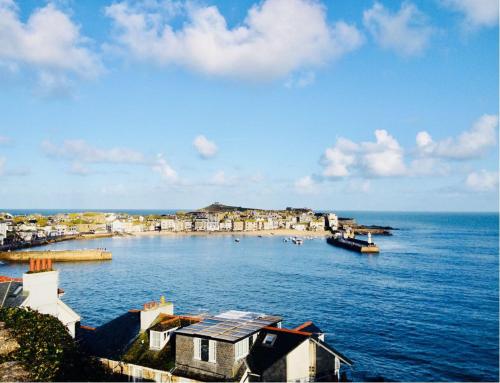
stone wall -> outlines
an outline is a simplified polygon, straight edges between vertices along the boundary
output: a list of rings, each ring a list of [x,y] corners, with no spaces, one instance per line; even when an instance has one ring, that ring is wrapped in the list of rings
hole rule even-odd
[[[236,374],[244,359],[235,362],[234,357],[234,344],[227,342],[217,341],[216,352],[216,363],[202,361],[194,359],[194,346],[193,337],[177,334],[176,337],[176,367],[181,369],[196,376],[205,375],[213,377],[217,379],[232,379]]]

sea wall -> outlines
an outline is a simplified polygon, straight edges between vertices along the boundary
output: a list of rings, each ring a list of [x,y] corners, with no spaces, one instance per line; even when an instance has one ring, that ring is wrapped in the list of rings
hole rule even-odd
[[[50,259],[54,261],[63,262],[95,261],[112,260],[112,253],[109,251],[98,249],[83,249],[81,250],[56,250],[34,251],[6,252],[0,252],[0,260],[15,262],[29,262],[30,258]]]

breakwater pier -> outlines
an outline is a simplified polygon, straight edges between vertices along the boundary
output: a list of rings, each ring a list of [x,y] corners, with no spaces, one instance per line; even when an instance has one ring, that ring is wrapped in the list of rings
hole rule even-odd
[[[0,261],[17,262],[28,262],[32,259],[49,259],[53,261],[64,262],[98,261],[103,261],[112,260],[112,252],[102,249],[80,249],[78,250],[54,250],[32,251],[22,251],[14,252],[8,251],[0,252]]]

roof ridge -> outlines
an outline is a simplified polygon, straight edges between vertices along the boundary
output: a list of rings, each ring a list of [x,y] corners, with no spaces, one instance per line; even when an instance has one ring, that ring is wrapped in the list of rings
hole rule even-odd
[[[294,328],[293,330],[299,331],[306,327],[307,327],[314,323],[311,321],[307,321],[302,324]]]
[[[290,333],[300,335],[308,336],[312,336],[313,334],[309,332],[301,331],[294,329],[279,328],[277,327],[265,326],[264,329],[268,330],[272,330],[274,331]]]
[[[4,276],[0,275],[0,283],[9,282],[21,282],[23,281],[22,278],[17,278],[6,276]]]

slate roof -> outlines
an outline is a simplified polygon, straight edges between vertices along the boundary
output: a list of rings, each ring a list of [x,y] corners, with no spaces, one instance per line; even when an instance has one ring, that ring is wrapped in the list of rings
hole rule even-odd
[[[6,277],[0,276],[0,307],[17,307],[21,305],[26,299],[26,295],[23,295],[22,286],[22,280],[15,278]]]
[[[259,333],[259,334],[250,352],[245,361],[248,367],[252,373],[260,375],[275,363],[284,357],[312,335],[310,333],[293,330],[288,330],[276,328],[266,328]],[[269,334],[273,334],[277,336],[272,346],[268,346],[263,344],[265,337]]]
[[[205,317],[201,322],[188,326],[176,331],[179,334],[191,336],[203,337],[230,342],[236,342],[258,331],[264,327],[275,324],[281,321],[281,317],[255,313],[231,310],[218,315]]]
[[[124,353],[140,332],[140,312],[136,310],[132,310],[95,329],[81,325],[77,330],[77,339],[85,350],[91,354],[97,356],[112,359],[119,360]]]

